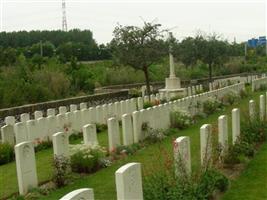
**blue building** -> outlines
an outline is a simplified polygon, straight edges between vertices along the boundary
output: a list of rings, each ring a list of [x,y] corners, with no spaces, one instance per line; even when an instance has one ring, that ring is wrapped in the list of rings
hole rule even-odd
[[[259,39],[255,38],[249,39],[247,42],[248,47],[250,47],[255,48],[259,46],[266,45],[266,36],[262,36],[258,38]]]

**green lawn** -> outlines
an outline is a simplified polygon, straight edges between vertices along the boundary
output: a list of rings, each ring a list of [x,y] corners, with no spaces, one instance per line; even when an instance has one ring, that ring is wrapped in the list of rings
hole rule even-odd
[[[141,162],[144,167],[150,166],[152,162],[156,162],[155,158],[159,152],[159,146],[166,148],[168,152],[172,152],[172,141],[179,136],[189,136],[191,141],[192,166],[193,170],[198,168],[200,164],[200,154],[199,129],[202,124],[207,123],[217,123],[218,116],[222,114],[228,114],[229,118],[229,127],[231,123],[230,114],[232,107],[238,107],[243,110],[247,110],[249,98],[258,100],[260,92],[254,94],[253,98],[250,97],[242,99],[238,105],[230,106],[226,110],[213,114],[206,118],[201,120],[196,124],[184,130],[178,132],[173,135],[168,137],[161,143],[151,145],[139,151],[135,154],[118,161],[110,167],[101,170],[96,173],[80,178],[69,185],[53,192],[48,196],[43,197],[40,199],[58,199],[67,193],[75,189],[86,187],[94,188],[95,198],[98,199],[116,199],[115,183],[114,174],[117,169],[124,164],[130,162]],[[0,167],[0,183],[5,182],[4,186],[0,188],[0,195],[1,197],[9,195],[17,191],[17,185],[15,164],[14,162]],[[40,152],[38,152],[36,156],[37,162],[38,177],[40,182],[50,179],[51,171],[52,150],[51,149]],[[100,144],[107,146],[107,134],[102,132],[99,136]],[[244,114],[247,111],[243,111]]]
[[[254,158],[248,165],[239,178],[231,183],[231,187],[225,194],[222,199],[223,200],[266,200],[267,198],[267,143],[265,143],[261,148],[260,150]]]

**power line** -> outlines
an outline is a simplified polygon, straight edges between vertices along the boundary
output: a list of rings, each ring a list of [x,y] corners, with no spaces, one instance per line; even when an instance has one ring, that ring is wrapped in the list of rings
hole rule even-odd
[[[65,0],[62,0],[62,31],[67,31],[67,26],[66,11],[66,5]]]

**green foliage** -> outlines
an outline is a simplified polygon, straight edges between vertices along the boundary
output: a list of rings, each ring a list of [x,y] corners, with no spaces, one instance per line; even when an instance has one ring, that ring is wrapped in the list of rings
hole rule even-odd
[[[2,165],[10,162],[14,160],[15,156],[14,158],[14,147],[7,143],[0,143],[0,165]]]
[[[185,113],[180,112],[176,111],[175,112],[171,112],[170,116],[171,120],[171,127],[173,128],[184,129],[188,127],[192,124],[193,124],[193,120],[191,116]]]
[[[166,138],[166,134],[163,130],[148,128],[146,132],[146,143],[147,141],[150,145],[151,144],[155,143],[160,142],[165,138]]]
[[[153,103],[149,101],[150,102],[144,102],[143,108],[146,109],[154,106],[154,104]]]
[[[161,156],[157,158],[157,165],[154,165],[145,170],[145,176],[143,176],[143,183],[144,199],[150,200],[157,200],[164,199],[168,200],[185,199],[183,200],[192,199],[202,200],[207,199],[212,199],[214,192],[219,191],[223,192],[228,188],[229,182],[226,177],[216,170],[212,168],[210,168],[204,171],[199,171],[195,173],[190,176],[188,176],[185,170],[177,167],[178,163],[176,164],[171,156],[162,148],[160,151]]]
[[[160,61],[164,55],[166,55],[165,47],[166,47],[162,38],[162,33],[160,30],[160,24],[147,23],[145,22],[143,27],[129,26],[122,26],[120,25],[116,27],[113,33],[114,37],[111,43],[111,47],[113,56],[115,61],[125,66],[130,66],[136,69],[142,70],[144,73],[147,89],[148,94],[150,95],[150,91],[149,82],[150,82],[149,73],[148,69],[154,64]]]
[[[52,146],[52,141],[48,140],[49,141],[41,141],[36,144],[38,145],[34,147],[35,152],[41,151],[52,147],[53,145]]]
[[[203,111],[206,115],[210,115],[219,110],[222,108],[222,104],[216,100],[208,100],[204,102],[203,105]]]
[[[128,155],[132,155],[137,151],[140,149],[141,149],[142,145],[140,143],[137,143],[127,146],[122,145],[117,147],[116,150],[116,154],[121,155],[125,154]]]
[[[97,122],[96,127],[97,133],[100,133],[106,130],[107,130],[107,125],[105,124],[98,124]]]
[[[70,163],[69,159],[64,156],[55,156],[53,162],[53,180],[57,187],[62,187],[67,184],[70,174]]]
[[[74,146],[72,149],[71,162],[71,168],[73,172],[84,173],[91,173],[96,171],[101,167],[100,164],[100,160],[105,157],[106,153],[105,150],[99,147],[96,147],[92,148],[88,146],[84,145],[74,145]]]
[[[256,150],[256,146],[260,143],[266,141],[267,133],[267,126],[265,122],[260,120],[256,116],[254,120],[250,120],[246,118],[245,121],[242,121],[241,128],[241,134],[240,136],[234,145],[230,146],[228,152],[223,159],[225,164],[232,165],[237,164],[241,162],[246,159],[254,156]]]
[[[222,98],[221,102],[225,105],[233,105],[239,102],[240,98],[239,96],[234,93],[229,93],[225,95],[222,97]]]

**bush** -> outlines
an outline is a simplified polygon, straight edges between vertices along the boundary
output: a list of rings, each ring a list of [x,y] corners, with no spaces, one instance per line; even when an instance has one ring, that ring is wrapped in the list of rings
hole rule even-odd
[[[146,135],[147,133],[146,141],[149,143],[154,143],[162,141],[166,136],[164,131],[156,129],[148,128],[147,132]]]
[[[179,172],[179,175],[177,175],[177,167],[173,159],[173,156],[171,155],[163,149],[160,149],[160,153],[159,157],[157,157],[155,162],[149,168],[144,170],[143,183],[144,199],[159,200],[163,199],[166,200],[171,200],[182,199],[186,200],[197,199],[202,200],[211,198],[215,191],[220,191],[222,192],[226,190],[229,184],[229,182],[227,178],[219,172],[213,168],[209,168],[204,171],[200,170],[190,176],[186,173],[186,170],[178,168]]]
[[[235,95],[237,94],[231,93],[229,93],[225,95],[222,97],[222,103],[225,105],[232,105],[236,103],[240,100],[239,96]]]
[[[97,122],[96,127],[97,134],[98,133],[100,133],[106,130],[107,130],[107,125],[105,124],[98,124]]]
[[[43,141],[37,142],[37,146],[34,147],[35,152],[41,151],[52,147],[52,141],[48,140],[49,141]]]
[[[152,102],[145,102],[143,106],[144,109],[146,109],[154,106]]]
[[[106,154],[106,152],[104,149],[97,146],[95,147],[91,147],[87,145],[74,145],[71,150],[72,151],[71,156],[71,168],[73,172],[84,173],[89,173],[97,171],[101,166],[100,165],[100,159],[104,158]]]
[[[70,172],[70,164],[69,159],[64,156],[56,156],[54,157],[53,166],[54,171],[53,174],[53,180],[57,187],[62,187],[67,184],[69,178]]]
[[[171,120],[171,127],[173,128],[184,129],[188,127],[192,124],[193,124],[193,120],[191,116],[185,113],[180,112],[176,111],[175,112],[171,112],[171,116],[170,114]]]
[[[15,156],[14,158],[14,150],[13,146],[8,143],[0,143],[0,165],[2,165],[10,162],[14,160]]]
[[[203,111],[206,115],[210,115],[217,111],[221,108],[222,108],[222,104],[216,100],[208,100],[204,102],[203,105]]]

